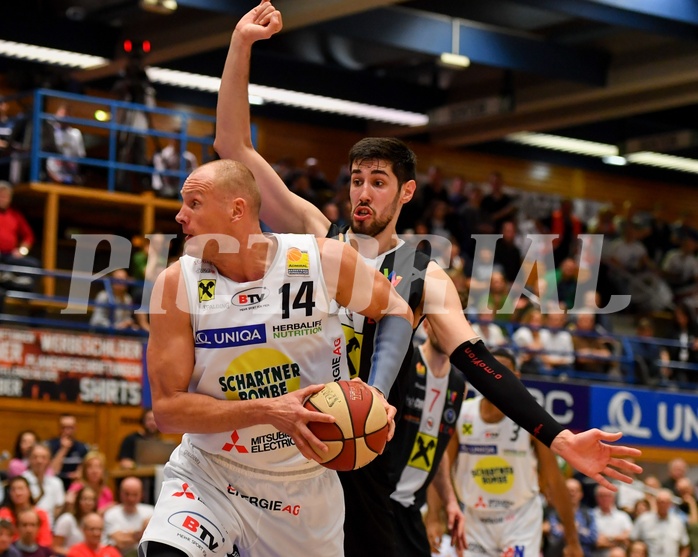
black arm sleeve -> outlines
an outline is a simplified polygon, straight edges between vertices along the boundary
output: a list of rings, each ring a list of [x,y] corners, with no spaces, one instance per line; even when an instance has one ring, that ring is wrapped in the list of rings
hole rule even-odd
[[[505,414],[544,444],[549,447],[554,439],[564,428],[540,406],[517,377],[507,368],[495,359],[480,339],[476,342],[468,341],[461,344],[450,356],[451,363],[465,374],[468,381],[484,396]]]

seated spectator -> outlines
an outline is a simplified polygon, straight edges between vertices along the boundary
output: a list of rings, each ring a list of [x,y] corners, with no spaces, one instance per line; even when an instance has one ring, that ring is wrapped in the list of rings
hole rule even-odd
[[[557,268],[549,270],[544,276],[544,281],[546,285],[546,301],[553,300],[557,294],[557,300],[565,304],[565,307],[572,308],[574,306],[578,283],[579,266],[573,258],[565,258]]]
[[[23,148],[22,143],[24,132],[26,128],[26,117],[21,113],[10,117],[8,101],[0,100],[0,180],[16,183],[20,180],[21,168],[21,164],[19,160],[14,158],[13,154]]]
[[[424,219],[428,226],[432,234],[444,237],[450,239],[457,231],[455,217],[451,211],[447,202],[440,200],[434,200],[424,216]]]
[[[15,542],[19,537],[19,533],[17,529],[19,513],[26,510],[35,510],[39,518],[39,528],[37,536],[38,543],[44,546],[51,547],[53,537],[51,531],[51,524],[47,513],[42,509],[36,508],[34,499],[31,493],[28,481],[24,476],[16,476],[7,482],[5,499],[0,510],[0,519],[9,520],[15,527],[15,533],[13,539]]]
[[[11,207],[13,192],[11,184],[5,181],[0,181],[0,264],[33,267],[40,267],[39,261],[28,255],[34,243],[34,235],[32,230],[25,218],[19,211]],[[0,287],[7,289],[13,289],[27,291],[32,291],[35,282],[31,276],[18,274],[11,272],[0,271]],[[2,307],[2,300],[0,296],[0,311]]]
[[[656,511],[650,511],[643,514],[636,519],[631,535],[631,539],[643,541],[647,544],[650,556],[673,556],[686,557],[690,554],[688,534],[684,523],[678,515],[672,511],[674,505],[672,501],[673,493],[667,489],[660,489],[656,497]]]
[[[30,430],[24,430],[18,434],[15,443],[13,457],[8,464],[7,473],[8,479],[20,475],[28,469],[29,457],[32,448],[38,441],[38,437],[34,431]]]
[[[575,369],[582,372],[603,373],[608,373],[613,367],[613,354],[610,347],[609,339],[600,336],[595,329],[595,318],[593,313],[579,313],[576,322],[572,335],[575,354]]]
[[[544,338],[549,332],[543,329],[545,322],[544,316],[539,308],[529,308],[524,314],[521,319],[521,326],[516,330],[512,336],[512,340],[521,350],[521,372],[527,374],[537,374],[541,372],[541,367],[545,367],[542,360],[545,357],[544,352],[545,343]]]
[[[102,544],[102,536],[104,528],[104,520],[99,514],[93,512],[84,516],[81,522],[81,528],[84,540],[70,547],[67,557],[120,557],[119,551],[115,548],[111,546]]]
[[[136,330],[138,327],[135,321],[132,308],[123,306],[133,306],[133,300],[128,291],[128,285],[126,281],[129,279],[127,272],[123,269],[117,269],[111,273],[111,288],[113,295],[113,302],[122,307],[109,307],[110,297],[107,290],[103,290],[97,294],[95,301],[98,305],[95,306],[90,320],[90,326],[97,327],[116,329],[127,329]]]
[[[294,170],[289,176],[286,182],[286,184],[289,189],[300,197],[316,205],[319,201],[318,193],[314,190],[312,188],[309,177],[304,170]]]
[[[139,541],[145,528],[153,513],[154,506],[142,503],[143,493],[142,481],[135,477],[126,477],[121,483],[119,490],[119,503],[108,510],[104,515],[105,538],[109,544],[117,548],[124,557],[135,557]]]
[[[52,126],[55,144],[59,154],[68,157],[85,157],[86,153],[82,134],[80,130],[73,127],[61,119],[70,117],[70,108],[62,103],[55,112],[56,119],[50,122]],[[78,162],[62,160],[55,158],[48,158],[46,164],[46,169],[51,180],[61,184],[82,184],[82,178],[79,172]]]
[[[698,277],[698,259],[695,254],[698,247],[698,231],[686,227],[681,231],[680,246],[671,250],[665,255],[661,265],[662,272],[673,293],[675,301],[681,301],[694,308],[698,306],[698,289],[696,285]]]
[[[83,517],[89,514],[97,511],[97,497],[95,492],[90,486],[84,486],[77,492],[72,510],[62,513],[57,519],[54,525],[54,529],[53,550],[56,555],[62,556],[67,554],[69,549],[76,544],[84,541],[84,536],[80,524]]]
[[[672,382],[685,382],[690,379],[698,382],[698,371],[686,369],[698,363],[698,328],[692,310],[683,303],[679,303],[673,308],[672,324],[669,338],[673,341],[668,347],[670,362],[668,366],[672,372],[668,378]]]
[[[316,194],[319,201],[323,202],[332,198],[334,194],[334,188],[320,168],[318,159],[314,157],[308,157],[304,163],[304,170],[308,178],[311,188]]]
[[[497,242],[494,257],[494,262],[501,268],[508,283],[513,283],[516,279],[521,267],[523,259],[520,250],[516,243],[517,230],[514,222],[507,221],[502,224],[502,237]]]
[[[546,333],[542,336],[544,351],[541,356],[541,360],[546,367],[555,370],[570,369],[574,361],[574,349],[572,336],[569,331],[565,329],[567,322],[567,315],[558,308],[557,311],[551,311],[547,313],[545,317],[546,325]]]
[[[59,435],[48,440],[47,444],[51,451],[52,458],[50,467],[63,482],[64,488],[66,491],[77,476],[77,471],[84,457],[88,451],[87,445],[75,438],[75,434],[77,426],[77,420],[75,415],[68,413],[64,413],[59,416],[58,426],[60,431]]]
[[[681,502],[678,506],[678,509],[686,516],[687,525],[698,525],[698,508],[696,500],[696,490],[693,481],[687,477],[678,479],[675,485],[675,491]]]
[[[628,222],[624,227],[622,237],[615,240],[604,246],[603,262],[608,266],[608,277],[612,282],[617,292],[621,294],[629,294],[634,306],[643,311],[654,311],[666,309],[672,305],[673,295],[667,283],[662,279],[654,262],[649,258],[645,246],[638,240],[639,226],[636,222]]]
[[[78,477],[70,486],[66,494],[66,502],[70,509],[74,507],[77,493],[85,486],[91,487],[97,495],[97,511],[102,514],[110,507],[114,504],[114,497],[111,489],[108,484],[105,471],[106,463],[106,458],[103,453],[96,451],[90,451],[85,455],[80,468]]]
[[[17,517],[17,523],[18,539],[14,542],[14,546],[19,550],[22,557],[52,557],[53,553],[51,547],[39,543],[38,538],[41,523],[40,518],[35,509],[26,509],[18,512]]]
[[[188,174],[198,167],[198,161],[195,155],[191,152],[187,150],[182,151],[181,146],[181,141],[178,139],[174,139],[166,146],[153,155],[153,165],[156,171],[152,176],[152,188],[158,196],[168,198],[178,198],[181,187],[184,179],[177,176],[162,175],[161,171],[183,171]],[[184,163],[182,166],[182,159],[184,159]]]
[[[632,337],[629,341],[634,357],[636,376],[636,382],[645,385],[657,385],[666,381],[671,375],[671,370],[664,364],[670,361],[669,352],[655,337],[654,325],[651,318],[644,317],[639,320],[636,329],[636,336]]]
[[[583,495],[582,485],[577,479],[568,478],[566,482],[576,522],[579,540],[585,557],[591,557],[596,544],[598,535],[597,528],[593,513],[582,501]],[[552,510],[548,516],[549,527],[548,546],[545,553],[545,557],[559,557],[563,556],[564,538],[564,530],[556,511]]]
[[[463,273],[467,279],[467,286],[469,295],[468,310],[476,308],[482,297],[486,295],[490,288],[493,272],[501,272],[501,267],[494,264],[494,250],[482,247],[476,250],[474,261],[466,257],[464,262]]]
[[[477,320],[474,320],[471,324],[473,330],[481,339],[485,345],[490,349],[500,346],[505,345],[507,341],[505,334],[501,327],[494,322],[495,314],[483,306],[480,312],[477,316]]]
[[[152,409],[145,409],[141,416],[141,429],[126,436],[123,440],[117,457],[121,468],[130,469],[136,467],[136,445],[138,440],[159,439],[160,435],[154,416]]]
[[[687,477],[689,466],[687,462],[684,458],[678,457],[670,460],[667,464],[667,469],[668,475],[661,483],[661,487],[671,490],[675,495],[680,496],[677,485],[680,480]]]
[[[21,557],[21,554],[18,549],[14,546],[12,542],[15,532],[15,526],[9,521],[4,519],[0,519],[0,557]]]
[[[65,492],[62,481],[54,475],[47,475],[51,460],[50,449],[44,444],[39,443],[34,445],[29,456],[29,468],[22,475],[28,480],[31,491],[37,507],[47,512],[51,525],[62,511],[65,504]]]
[[[629,539],[633,524],[629,514],[617,508],[615,502],[616,496],[614,492],[604,486],[596,485],[595,490],[596,507],[592,509],[597,527],[598,535],[594,557],[610,557],[612,547],[621,547],[624,552],[629,543]]]

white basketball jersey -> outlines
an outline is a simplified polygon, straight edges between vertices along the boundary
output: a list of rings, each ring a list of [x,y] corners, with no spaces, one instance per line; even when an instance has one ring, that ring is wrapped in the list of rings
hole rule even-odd
[[[278,243],[276,254],[263,279],[240,284],[221,275],[211,263],[185,255],[180,261],[190,308],[195,347],[195,365],[188,391],[233,401],[277,397],[306,386],[350,378],[346,366],[344,337],[337,313],[337,303],[328,298],[317,244],[313,235],[273,235]],[[302,457],[289,436],[266,424],[215,434],[187,434],[193,444],[206,451],[254,469],[281,472],[305,471],[319,465]]]
[[[537,468],[537,459],[529,433],[506,417],[497,423],[487,423],[482,420],[480,413],[480,404],[483,398],[479,396],[463,402],[457,425],[459,448],[456,466],[455,487],[458,497],[467,507],[479,513],[490,514],[513,511],[538,495],[539,491]]]

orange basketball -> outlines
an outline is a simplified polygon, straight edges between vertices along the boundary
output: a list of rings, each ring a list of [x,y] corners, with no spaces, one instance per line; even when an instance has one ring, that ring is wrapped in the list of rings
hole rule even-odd
[[[296,262],[300,261],[302,258],[302,252],[297,248],[290,248],[287,252],[287,257],[289,261]]]
[[[318,453],[323,459],[323,465],[334,470],[347,471],[360,468],[371,462],[384,448],[389,430],[386,411],[382,403],[365,383],[358,381],[347,381],[343,380],[326,384],[324,389],[310,396],[304,404],[307,409],[330,414],[336,418],[335,423],[309,422],[307,427],[329,447],[328,453]]]

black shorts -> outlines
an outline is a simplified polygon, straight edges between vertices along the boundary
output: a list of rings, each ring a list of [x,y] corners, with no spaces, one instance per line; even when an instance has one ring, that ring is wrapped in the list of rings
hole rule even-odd
[[[401,504],[391,499],[395,521],[396,540],[398,555],[402,556],[417,557],[431,557],[431,552],[427,534],[420,508],[415,506],[405,507]]]
[[[345,503],[344,542],[345,557],[399,557],[396,540],[395,518],[390,494],[392,490],[380,465],[380,457],[359,470],[338,473],[343,488]]]

